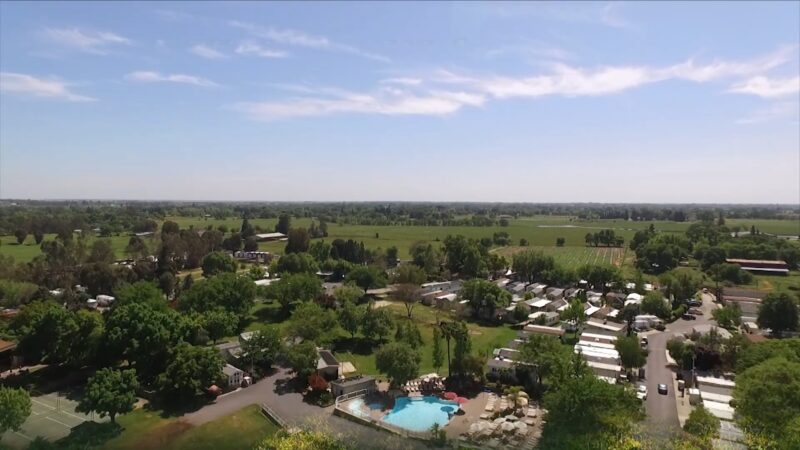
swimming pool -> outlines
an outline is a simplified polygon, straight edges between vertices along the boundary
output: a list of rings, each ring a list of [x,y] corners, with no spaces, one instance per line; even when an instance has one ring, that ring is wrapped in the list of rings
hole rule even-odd
[[[405,397],[398,398],[392,411],[383,417],[383,421],[402,428],[413,431],[428,431],[434,423],[444,426],[449,422],[450,415],[455,413],[459,408],[458,404],[431,396],[413,398]]]
[[[378,410],[382,409],[382,404],[378,402],[369,403],[365,403],[362,398],[357,398],[347,403],[348,410],[353,414],[359,417],[370,418],[370,413],[366,410]]]

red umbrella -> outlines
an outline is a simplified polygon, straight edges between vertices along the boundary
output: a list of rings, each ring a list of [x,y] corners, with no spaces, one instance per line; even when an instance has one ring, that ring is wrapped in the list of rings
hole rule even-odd
[[[443,396],[446,399],[451,400],[455,400],[458,396],[455,392],[445,392]]]
[[[459,404],[463,404],[469,401],[468,400],[468,399],[464,397],[458,397],[454,400]]]

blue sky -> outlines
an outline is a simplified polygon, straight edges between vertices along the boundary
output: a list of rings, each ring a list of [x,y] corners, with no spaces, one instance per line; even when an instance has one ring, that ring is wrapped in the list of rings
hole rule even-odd
[[[0,198],[77,198],[209,200],[418,200],[435,201],[800,203],[800,3],[765,3],[309,3],[43,3],[2,2],[0,10]]]

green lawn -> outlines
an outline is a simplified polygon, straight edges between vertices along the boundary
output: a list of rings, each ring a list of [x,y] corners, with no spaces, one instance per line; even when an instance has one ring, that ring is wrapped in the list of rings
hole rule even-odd
[[[450,314],[419,304],[414,307],[413,315],[422,335],[424,343],[420,351],[422,357],[420,368],[422,374],[436,371],[432,364],[432,342],[433,328],[437,320],[450,319]],[[508,342],[516,337],[517,332],[506,325],[487,327],[472,323],[468,323],[471,336],[473,353],[480,355],[488,356],[494,348],[506,346]],[[357,343],[350,343],[349,338],[341,341],[335,353],[339,361],[349,361],[353,363],[360,374],[380,375],[375,366],[374,352],[378,347],[365,344],[362,339],[357,339]],[[402,303],[394,303],[386,307],[395,312],[397,320],[407,320],[406,309]],[[347,350],[340,350],[341,345],[354,347]],[[446,362],[445,366],[439,369],[440,373],[446,373]],[[394,340],[392,335],[388,341]]]
[[[251,405],[234,413],[198,427],[194,427],[187,423],[175,418],[164,418],[159,411],[141,409],[118,417],[119,428],[109,423],[99,424],[89,422],[75,429],[71,435],[58,443],[57,448],[74,448],[114,450],[227,450],[250,449],[255,443],[277,431],[278,427],[261,413],[258,405]]]
[[[22,245],[18,244],[15,236],[0,236],[0,254],[12,256],[16,262],[27,262],[31,260],[41,253],[40,245],[36,244],[33,236],[29,235]],[[108,240],[117,257],[121,259],[126,257],[125,253],[125,249],[130,239],[129,235],[121,235],[101,238],[99,237],[90,237],[88,240],[88,246],[95,240]],[[145,238],[145,241],[151,248],[156,249],[157,241],[153,238]],[[50,241],[55,240],[56,234],[48,234],[44,236],[44,241]]]

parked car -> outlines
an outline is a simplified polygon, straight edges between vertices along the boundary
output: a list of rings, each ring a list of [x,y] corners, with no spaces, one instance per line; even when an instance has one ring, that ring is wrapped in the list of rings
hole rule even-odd
[[[640,340],[640,344],[643,349],[645,349],[648,347],[648,343],[649,343],[647,338],[645,337],[644,337]]]
[[[690,308],[688,311],[688,313],[696,315],[703,315],[704,313],[698,308]]]
[[[696,320],[696,317],[693,315],[688,313],[684,313],[681,317],[685,320]]]
[[[698,307],[702,305],[702,302],[697,300],[689,300],[687,303],[689,307]]]
[[[659,394],[666,395],[667,395],[668,392],[668,388],[666,384],[658,384],[658,390]]]
[[[640,400],[645,401],[647,398],[647,387],[644,385],[638,385],[636,395]]]

